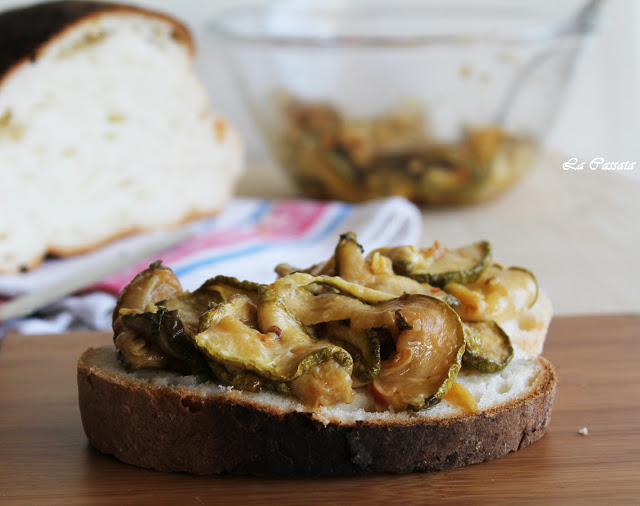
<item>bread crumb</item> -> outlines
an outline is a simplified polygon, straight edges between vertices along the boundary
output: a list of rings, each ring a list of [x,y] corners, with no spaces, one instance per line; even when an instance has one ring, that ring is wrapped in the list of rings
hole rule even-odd
[[[580,429],[579,428],[578,432],[580,435],[584,435],[584,436],[588,435],[588,428],[586,427],[584,427]]]

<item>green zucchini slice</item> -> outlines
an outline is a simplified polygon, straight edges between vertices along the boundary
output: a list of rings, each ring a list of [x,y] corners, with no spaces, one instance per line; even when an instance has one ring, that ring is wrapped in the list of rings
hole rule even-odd
[[[170,356],[152,345],[152,343],[143,335],[133,330],[122,327],[120,331],[114,338],[114,343],[117,350],[119,359],[127,371],[134,371],[140,369],[156,369],[167,368],[171,366]]]
[[[307,325],[349,320],[352,331],[387,328],[396,341],[396,348],[389,358],[382,362],[380,372],[373,381],[371,387],[378,402],[402,411],[409,406],[415,409],[421,409],[439,402],[449,390],[455,379],[460,368],[466,342],[463,326],[457,314],[448,304],[437,298],[421,294],[407,294],[391,298],[389,294],[344,281],[342,278],[305,275],[298,273],[274,282],[274,290],[283,297],[291,311],[302,324]],[[323,284],[335,290],[316,295],[306,289],[305,284]]]
[[[195,335],[198,331],[201,316],[210,309],[233,295],[241,294],[250,298],[253,302],[257,302],[259,284],[247,281],[241,281],[236,278],[221,275],[208,280],[193,292],[188,292],[175,298],[155,303],[159,307],[163,307],[171,311],[177,311],[187,333],[191,336]]]
[[[158,311],[164,309],[176,313],[188,335],[192,336],[198,333],[200,317],[211,308],[224,300],[224,299],[217,290],[210,290],[204,285],[192,293],[187,293],[176,298],[163,301],[157,303]]]
[[[261,284],[245,280],[240,280],[234,277],[221,275],[219,275],[203,283],[201,288],[210,291],[217,291],[222,299],[225,300],[231,296],[237,294],[242,294],[247,296],[255,303],[257,302],[258,292]]]
[[[125,364],[129,370],[144,368],[170,367],[183,373],[192,374],[204,373],[208,369],[203,357],[195,347],[177,311],[171,311],[165,308],[160,308],[155,312],[133,313],[122,316],[121,322],[123,330],[116,340],[116,345]],[[137,335],[137,341],[130,338]],[[163,360],[157,360],[161,355]]]
[[[269,287],[264,287],[260,289],[257,311],[258,328],[251,327],[236,314],[245,312],[251,301],[245,295],[234,295],[205,314],[201,323],[201,331],[194,336],[195,343],[210,359],[223,365],[228,370],[249,370],[268,380],[279,382],[290,382],[312,366],[328,359],[333,359],[351,373],[353,365],[351,357],[346,350],[325,340],[316,340],[312,338],[301,323],[292,316],[281,298]]]
[[[447,304],[436,298],[420,295],[406,295],[392,301],[380,304],[389,311],[395,309],[402,313],[402,323],[397,322],[403,329],[396,338],[396,350],[390,357],[382,362],[380,372],[371,384],[371,389],[377,401],[392,407],[397,411],[408,408],[417,409],[425,409],[441,401],[453,384],[461,367],[461,362],[466,346],[465,334],[462,323],[453,309]]]
[[[391,332],[386,328],[364,329],[357,329],[351,328],[348,321],[328,322],[320,332],[331,341],[346,349],[352,357],[354,362],[353,374],[359,381],[365,383],[371,381],[379,374],[381,365],[381,350],[383,346],[392,341]]]
[[[493,320],[499,322],[508,320],[515,317],[523,311],[535,304],[539,290],[535,276],[528,270],[517,267],[513,267],[506,269],[496,265],[490,265],[474,283],[464,285],[457,283],[451,283],[445,286],[444,290],[457,298],[461,304],[456,309],[464,321],[476,321]]]
[[[391,260],[387,257],[376,253],[380,251],[394,250],[395,251],[410,250],[410,247],[390,248],[378,250],[364,258],[362,246],[358,243],[356,235],[352,232],[348,232],[341,235],[333,256],[326,262],[305,270],[299,270],[285,264],[279,265],[276,269],[281,278],[295,274],[313,276],[317,277],[316,283],[320,283],[369,302],[388,299],[407,293],[430,295],[443,300],[453,307],[457,307],[459,303],[455,297],[427,283],[421,283],[409,277],[397,274],[393,269]],[[381,293],[368,292],[362,288],[374,290]]]
[[[472,367],[482,372],[492,373],[504,369],[513,357],[514,352],[510,338],[502,328],[494,321],[481,321],[483,322],[463,323],[468,334],[474,335],[470,343],[468,340],[466,349],[462,359],[464,364]]]
[[[364,249],[357,241],[356,233],[348,232],[341,235],[338,243],[335,249],[334,258],[336,275],[349,282],[356,283],[364,283],[368,277],[372,276],[371,272],[366,268],[363,256]]]
[[[523,273],[528,276],[531,280],[526,284],[529,286],[533,286],[533,289],[528,290],[528,304],[527,309],[532,307],[537,301],[539,296],[539,285],[536,276],[532,272],[525,268],[516,266],[512,266],[507,270],[515,271],[519,271]]]
[[[155,310],[155,303],[159,301],[180,296],[183,292],[180,282],[171,269],[162,265],[162,261],[158,260],[135,276],[133,280],[124,288],[118,297],[112,316],[112,322],[115,340],[121,329],[120,317],[132,311],[143,312],[150,310]]]
[[[427,283],[421,282],[406,276],[395,274],[390,263],[388,273],[382,268],[382,272],[374,271],[372,264],[377,260],[375,254],[370,255],[365,259],[362,246],[358,243],[354,233],[350,232],[341,235],[334,254],[336,275],[346,281],[395,296],[399,296],[405,293],[422,294],[433,296],[442,300],[455,307],[459,304],[455,297]]]
[[[286,394],[290,393],[289,383],[278,381],[271,381],[264,378],[254,372],[246,370],[236,370],[233,372],[229,371],[223,364],[208,359],[207,362],[215,377],[225,384],[241,390],[253,392],[258,392],[263,390],[267,390]]]
[[[441,252],[437,247],[418,251],[414,248],[409,247],[401,248],[391,248],[387,250],[387,254],[392,254],[393,268],[399,274],[407,276],[421,283],[428,283],[433,286],[442,287],[449,283],[467,284],[476,281],[489,264],[492,256],[491,247],[489,241],[482,241],[453,250],[445,249]]]

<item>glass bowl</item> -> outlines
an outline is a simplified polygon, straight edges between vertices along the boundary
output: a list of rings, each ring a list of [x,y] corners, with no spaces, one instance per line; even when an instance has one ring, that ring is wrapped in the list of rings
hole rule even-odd
[[[360,201],[394,195],[403,196],[419,204],[436,206],[473,204],[493,198],[517,182],[530,167],[559,106],[576,56],[595,19],[598,3],[486,1],[481,3],[444,1],[400,2],[367,0],[330,2],[310,0],[231,9],[219,15],[210,25],[224,49],[244,99],[276,160],[291,176],[303,195],[314,198]]]

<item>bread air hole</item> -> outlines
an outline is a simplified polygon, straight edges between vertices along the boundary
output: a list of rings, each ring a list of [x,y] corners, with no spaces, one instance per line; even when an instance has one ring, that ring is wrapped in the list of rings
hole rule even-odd
[[[518,319],[518,327],[522,330],[527,331],[531,331],[537,329],[537,321],[535,315],[530,313],[523,313]]]
[[[511,389],[511,385],[508,383],[507,382],[500,384],[500,385],[497,390],[499,394],[504,394],[508,393]]]

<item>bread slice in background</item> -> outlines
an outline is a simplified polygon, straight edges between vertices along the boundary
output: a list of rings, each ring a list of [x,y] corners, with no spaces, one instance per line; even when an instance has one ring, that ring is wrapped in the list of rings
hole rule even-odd
[[[151,370],[126,373],[112,345],[87,350],[78,361],[79,403],[83,426],[90,443],[99,450],[130,464],[165,471],[176,471],[200,474],[227,474],[285,476],[345,475],[372,472],[399,473],[442,470],[491,460],[528,446],[542,437],[549,423],[556,386],[555,371],[549,362],[540,357],[533,360],[515,359],[501,372],[487,375],[464,367],[456,379],[472,393],[481,411],[479,415],[467,414],[447,400],[423,412],[369,412],[372,399],[367,393],[360,393],[355,403],[310,411],[290,398],[266,392],[252,393],[235,390],[195,376],[182,376],[171,372]]]
[[[195,46],[187,28],[174,18],[155,12],[117,4],[61,1],[0,13],[0,242],[0,274],[35,267],[47,254],[68,255],[87,251],[117,237],[137,231],[159,228],[217,212],[231,196],[244,164],[242,142],[231,124],[210,111],[206,92],[190,68]]]

